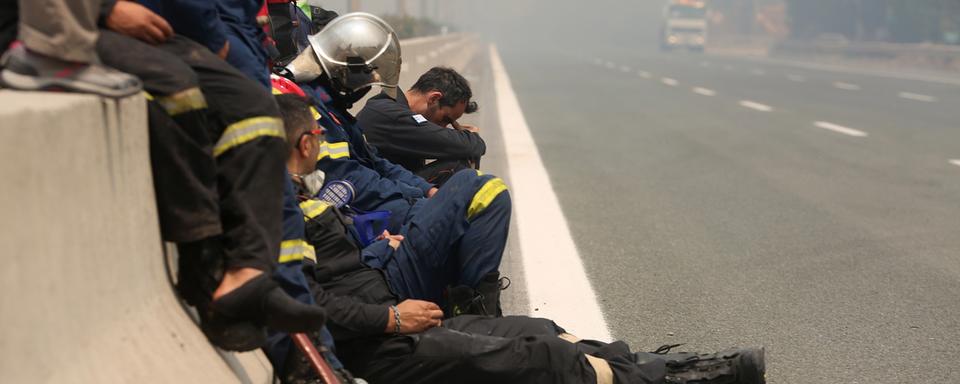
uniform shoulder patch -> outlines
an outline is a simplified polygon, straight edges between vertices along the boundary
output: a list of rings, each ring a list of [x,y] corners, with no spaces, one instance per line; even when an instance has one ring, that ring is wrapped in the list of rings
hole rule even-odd
[[[425,117],[420,114],[416,114],[412,116],[415,121],[419,124],[420,124],[424,123],[428,121]]]

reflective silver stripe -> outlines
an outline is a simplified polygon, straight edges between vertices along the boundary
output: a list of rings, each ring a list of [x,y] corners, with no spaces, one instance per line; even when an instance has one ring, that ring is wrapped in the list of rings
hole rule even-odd
[[[195,110],[204,109],[208,107],[204,96],[199,88],[193,87],[169,96],[157,97],[156,100],[167,112],[170,116],[175,116],[179,114]]]
[[[272,117],[255,117],[242,120],[230,125],[221,136],[213,150],[214,156],[218,156],[235,147],[260,137],[273,136],[271,137],[286,138],[281,119]]]
[[[285,263],[297,261],[301,261],[305,258],[313,260],[316,260],[314,248],[302,239],[297,239],[293,240],[286,240],[281,243],[281,248],[278,260],[279,263]]]
[[[328,157],[332,159],[345,158],[349,158],[349,143],[345,142],[338,142],[334,143],[322,142],[320,147],[320,151],[318,155],[318,161]]]
[[[329,204],[323,201],[310,199],[299,204],[300,208],[304,215],[304,220],[309,222],[309,220],[317,217],[321,214],[326,211],[329,206]]]

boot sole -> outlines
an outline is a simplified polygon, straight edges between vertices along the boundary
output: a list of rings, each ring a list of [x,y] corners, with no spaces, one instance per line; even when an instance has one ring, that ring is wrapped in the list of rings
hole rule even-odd
[[[82,93],[94,94],[111,98],[121,98],[134,95],[140,92],[142,88],[136,87],[126,90],[117,90],[109,88],[101,87],[87,83],[73,81],[68,79],[48,78],[42,78],[20,74],[7,70],[3,70],[0,74],[0,82],[6,87],[13,89],[32,91],[46,91],[59,88]]]
[[[228,351],[245,352],[254,350],[260,348],[266,344],[267,338],[265,329],[248,322],[240,322],[228,324],[202,324],[201,328],[204,334],[212,344],[220,348]]]

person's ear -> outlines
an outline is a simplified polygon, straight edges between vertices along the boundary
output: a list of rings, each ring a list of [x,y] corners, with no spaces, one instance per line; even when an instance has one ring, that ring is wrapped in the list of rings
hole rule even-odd
[[[309,157],[312,143],[310,139],[309,135],[301,135],[299,140],[297,144],[297,150],[303,158]]]
[[[442,98],[443,94],[439,91],[430,91],[427,96],[428,107],[429,106],[439,105],[440,99]]]

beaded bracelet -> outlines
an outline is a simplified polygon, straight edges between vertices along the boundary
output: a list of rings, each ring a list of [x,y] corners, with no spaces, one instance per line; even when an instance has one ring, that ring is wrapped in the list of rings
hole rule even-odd
[[[395,335],[400,335],[401,333],[401,319],[399,310],[397,306],[395,305],[394,305],[390,307],[393,309],[395,322]]]

